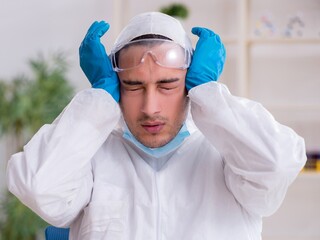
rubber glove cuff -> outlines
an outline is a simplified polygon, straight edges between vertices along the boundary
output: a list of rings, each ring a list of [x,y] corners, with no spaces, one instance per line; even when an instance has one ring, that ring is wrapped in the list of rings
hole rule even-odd
[[[116,102],[119,102],[120,98],[119,83],[117,78],[116,82],[109,78],[103,78],[93,84],[92,87],[95,88],[100,88],[105,90],[113,97]]]

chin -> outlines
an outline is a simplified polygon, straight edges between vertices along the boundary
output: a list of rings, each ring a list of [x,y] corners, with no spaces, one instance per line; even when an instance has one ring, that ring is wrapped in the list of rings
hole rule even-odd
[[[159,139],[159,137],[150,137],[152,138],[144,139],[145,140],[138,139],[138,141],[142,143],[145,146],[151,148],[157,148],[161,147],[165,145],[173,139],[171,138],[172,139],[165,138]]]

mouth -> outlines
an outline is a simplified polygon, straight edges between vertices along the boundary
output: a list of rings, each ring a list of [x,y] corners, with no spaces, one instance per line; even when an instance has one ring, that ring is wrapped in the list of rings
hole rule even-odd
[[[141,124],[142,128],[148,132],[148,133],[152,134],[156,134],[160,133],[163,128],[165,124],[166,123],[160,122],[146,122]]]

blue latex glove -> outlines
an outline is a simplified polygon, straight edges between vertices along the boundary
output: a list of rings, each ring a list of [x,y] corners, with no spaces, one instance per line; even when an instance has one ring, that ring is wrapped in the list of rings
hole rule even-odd
[[[117,74],[113,70],[111,62],[109,58],[106,53],[104,46],[100,43],[100,38],[106,33],[110,26],[107,22],[102,21],[100,22],[94,22],[90,27],[84,39],[81,44],[79,49],[80,61],[80,66],[90,82],[93,88],[101,88],[105,90],[112,95],[115,101],[119,102],[120,95],[119,88],[119,80]]]
[[[226,57],[226,53],[224,45],[221,41],[219,36],[212,31],[206,28],[194,27],[191,32],[199,37],[193,56],[191,64],[187,72],[186,81],[186,87],[188,91],[194,87],[210,81],[217,81],[221,73],[222,73]]]

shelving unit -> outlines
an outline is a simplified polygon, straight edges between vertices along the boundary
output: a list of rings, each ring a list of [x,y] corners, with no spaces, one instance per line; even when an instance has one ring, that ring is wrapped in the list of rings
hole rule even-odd
[[[305,138],[307,150],[320,150],[320,64],[320,36],[310,36],[289,38],[279,35],[263,37],[254,36],[252,26],[251,12],[256,10],[253,6],[262,0],[242,0],[239,7],[240,37],[235,41],[226,41],[227,46],[234,45],[239,46],[237,60],[240,86],[236,89],[236,94],[256,100],[262,103],[275,117],[280,122],[291,127]],[[320,214],[316,207],[320,199],[319,183],[320,179],[319,171],[302,171],[290,188],[283,203],[278,211],[273,216],[264,219],[263,240],[283,240],[287,239],[302,240],[314,240],[320,238]],[[270,0],[263,3],[264,7],[269,7],[281,12],[280,8],[285,8],[284,1],[276,1]],[[317,1],[310,0],[304,1],[306,9],[314,5]],[[302,1],[291,0],[290,4],[295,6],[295,2],[300,8]],[[320,16],[320,2],[317,10]],[[294,6],[290,6],[290,11],[294,11]],[[318,22],[320,31],[320,17]],[[276,74],[270,73],[272,70]]]
[[[285,30],[280,31],[278,27],[278,32],[267,36],[254,36],[254,17],[258,17],[259,13],[254,13],[258,7],[261,15],[263,11],[270,12],[283,13],[287,6],[290,5],[287,15],[294,16],[299,9],[303,12],[312,12],[315,17],[315,11],[320,16],[320,2],[315,0],[307,0],[302,4],[299,0],[289,1],[284,1],[240,0],[237,7],[238,11],[238,36],[229,38],[226,34],[221,36],[227,48],[236,48],[236,59],[232,62],[236,64],[237,68],[231,67],[225,71],[236,71],[237,75],[236,84],[234,79],[222,77],[222,81],[231,87],[231,90],[234,94],[256,100],[260,102],[281,122],[295,129],[295,130],[306,139],[307,150],[320,150],[320,96],[319,92],[320,86],[320,17],[314,20],[312,24],[309,24],[308,18],[302,18],[306,28],[298,31],[302,36],[297,36],[289,37],[284,35]],[[283,18],[287,18],[291,21],[287,16],[276,16],[275,18],[283,29],[288,28]],[[308,28],[308,24],[313,26],[314,33],[306,30]],[[270,26],[274,27],[274,23],[269,22]],[[306,34],[302,35],[305,29]],[[275,52],[279,49],[279,53]]]
[[[282,44],[286,45],[289,44],[293,45],[302,44],[307,44],[320,45],[320,16],[319,19],[319,37],[296,37],[290,38],[281,36],[265,37],[252,37],[252,29],[249,28],[252,24],[252,19],[250,19],[251,11],[253,11],[251,4],[255,2],[263,2],[260,0],[239,0],[240,3],[238,7],[239,15],[238,13],[239,19],[238,36],[235,38],[228,38],[227,36],[223,36],[224,41],[227,45],[230,44],[238,44],[239,48],[238,55],[238,62],[240,71],[239,74],[239,81],[245,85],[241,88],[245,90],[245,86],[250,84],[250,63],[251,57],[249,56],[252,45],[267,44],[265,45],[278,44]],[[251,95],[246,91],[239,91],[238,94],[242,96],[246,96],[248,97]],[[281,2],[277,1],[276,2],[278,5],[274,8],[281,8]],[[275,2],[269,1],[271,7]],[[320,3],[319,5],[319,17],[320,15]],[[289,2],[294,5],[294,1]]]

